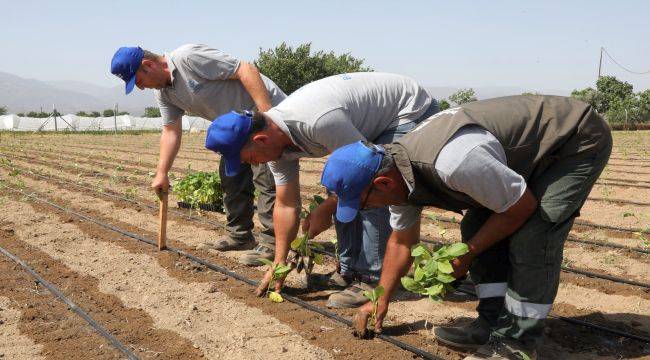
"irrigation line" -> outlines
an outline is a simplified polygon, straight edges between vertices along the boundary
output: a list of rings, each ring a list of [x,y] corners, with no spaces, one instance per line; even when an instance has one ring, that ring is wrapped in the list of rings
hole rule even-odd
[[[583,275],[594,278],[597,278],[614,282],[647,288],[650,288],[650,283],[644,283],[626,279],[604,274],[597,273],[565,266],[566,265],[561,265],[561,269],[564,271],[577,274]],[[434,240],[425,240],[420,241],[437,245],[449,245],[442,242]]]
[[[33,193],[27,194],[23,193],[26,196],[30,197],[35,200],[49,205],[55,208],[120,234],[151,245],[156,247],[158,243],[141,236],[121,229],[114,226],[74,211],[44,199],[38,197]],[[209,268],[210,269],[226,275],[252,286],[258,286],[258,282],[247,278],[224,267],[209,262],[180,249],[173,247],[167,246],[165,250],[177,254]],[[323,309],[308,303],[292,295],[283,294],[283,298],[304,308],[322,315],[348,326],[352,325],[350,321],[332,312]],[[376,337],[423,358],[431,360],[443,360],[442,358],[387,335],[379,334]],[[10,191],[22,193],[21,191],[7,187]]]
[[[129,359],[136,360],[139,358],[116,338],[112,335],[84,311],[68,298],[54,285],[46,280],[21,259],[11,253],[7,250],[0,246],[0,253],[1,253],[19,265],[47,289],[51,293],[67,305],[69,309],[77,314],[81,317],[95,330],[103,337],[106,339]]]
[[[24,195],[31,197],[37,201],[43,202],[62,211],[69,213],[110,230],[153,246],[157,246],[157,242],[118,228],[95,219],[63,207],[44,199],[41,199],[32,193]],[[166,251],[173,252],[205,266],[213,270],[234,278],[245,283],[256,287],[259,283],[236,273],[224,267],[218,266],[184,251],[173,247],[167,247]],[[566,322],[591,328],[647,343],[650,343],[650,339],[603,326],[584,321],[561,316],[549,315],[549,317],[562,320]],[[331,319],[351,327],[350,321],[338,315],[308,303],[294,296],[283,294],[283,297],[289,301],[307,309],[318,313]],[[396,339],[388,335],[380,334],[377,337],[410,352],[427,359],[442,359],[434,355],[413,346]],[[333,257],[333,253],[322,250],[318,251]],[[19,190],[10,189],[11,191],[21,193]],[[473,293],[460,290],[471,295]]]
[[[28,172],[33,175],[43,179],[50,180],[73,186],[100,194],[104,196],[115,198],[120,200],[139,205],[152,209],[158,209],[158,207],[153,205],[127,198],[119,195],[98,191],[94,188],[86,186],[67,180],[58,179],[51,176],[45,176],[40,174],[33,170],[29,169]],[[612,243],[585,240],[569,236],[567,241],[587,244],[596,246],[607,247],[630,251],[646,254],[650,254],[650,249],[646,249],[621,245]],[[215,226],[221,229],[228,230],[223,224],[219,223],[171,209],[168,210],[170,212],[183,217]],[[458,221],[442,216],[436,216],[436,219],[448,223],[458,223]],[[644,230],[639,229],[639,232]],[[426,242],[429,240],[423,240]]]
[[[650,338],[637,335],[604,326],[581,320],[567,317],[549,314],[548,318],[560,320],[572,324],[582,326],[587,328],[594,329],[632,339],[646,343],[650,343]],[[468,290],[461,287],[459,287],[454,290],[477,298],[478,298],[475,291]]]

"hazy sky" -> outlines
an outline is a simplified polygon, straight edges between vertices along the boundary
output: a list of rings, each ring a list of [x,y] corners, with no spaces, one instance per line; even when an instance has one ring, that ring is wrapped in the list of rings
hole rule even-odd
[[[3,24],[0,37],[3,53],[0,70],[24,77],[46,80],[76,80],[111,86],[120,82],[109,73],[110,58],[120,45],[138,45],[156,52],[168,51],[187,42],[206,43],[245,60],[254,60],[260,48],[271,48],[284,41],[292,45],[312,41],[313,48],[346,52],[363,59],[374,69],[412,76],[425,86],[515,86],[536,90],[569,90],[593,85],[597,77],[599,48],[603,46],[624,65],[636,71],[650,71],[650,1],[445,1],[292,1],[58,1],[0,0]],[[604,59],[603,72],[629,82],[638,90],[650,88],[650,75],[631,75],[617,68],[609,59]]]

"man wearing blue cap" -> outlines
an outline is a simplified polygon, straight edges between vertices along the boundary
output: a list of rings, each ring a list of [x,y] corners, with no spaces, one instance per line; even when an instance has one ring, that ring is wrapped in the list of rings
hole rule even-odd
[[[186,44],[167,54],[161,56],[137,47],[121,47],[114,55],[111,65],[111,72],[125,81],[127,95],[134,87],[155,89],[155,94],[163,119],[163,126],[160,147],[160,157],[156,175],[151,186],[157,191],[167,191],[169,186],[168,173],[180,146],[182,134],[182,115],[187,111],[209,120],[235,109],[254,109],[265,111],[280,103],[286,96],[275,83],[263,75],[252,65],[206,45]],[[240,261],[249,265],[260,265],[259,258],[273,259],[274,242],[272,214],[275,197],[275,189],[272,177],[266,165],[246,166],[234,177],[223,176],[225,166],[222,161],[219,168],[224,192],[224,204],[230,236],[201,246],[223,251],[250,249],[255,246],[253,235],[253,209],[254,189],[259,190],[258,205],[258,215],[263,226],[259,246],[241,256]]]
[[[401,205],[402,211],[391,217],[392,234],[388,242],[380,283],[385,291],[378,304],[375,328],[380,330],[391,297],[412,262],[411,247],[419,241],[421,206],[432,206],[465,214],[460,224],[462,241],[468,244],[469,253],[453,260],[453,275],[457,278],[469,272],[479,297],[478,318],[469,325],[461,327],[436,327],[433,332],[439,342],[468,350],[478,349],[477,353],[465,359],[534,359],[543,337],[544,323],[557,293],[564,242],[592,187],[607,163],[612,147],[611,132],[607,124],[590,105],[570,98],[553,96],[514,96],[474,102],[441,112],[392,144],[379,146],[360,142],[340,148],[331,155],[324,168],[321,182],[328,190],[338,194],[338,220],[347,221],[361,208],[370,207]],[[356,316],[363,323],[367,322],[373,306],[362,306]],[[411,206],[411,211],[404,211],[405,205]]]
[[[324,157],[339,147],[360,140],[368,139],[378,143],[390,143],[412,129],[421,121],[438,111],[437,103],[414,79],[394,74],[372,72],[336,75],[316,81],[297,90],[279,105],[264,113],[258,112],[254,115],[233,113],[221,117],[210,126],[206,140],[206,147],[223,154],[228,172],[236,173],[241,162],[255,164],[268,162],[275,179],[277,196],[274,218],[276,233],[276,263],[285,263],[291,242],[298,233],[300,205],[299,159],[303,157]],[[331,295],[328,301],[330,307],[356,307],[366,302],[363,291],[371,288],[369,284],[378,280],[386,241],[390,233],[388,209],[376,209],[363,212],[352,221],[346,224],[337,221],[336,226],[340,257],[341,272],[329,274],[324,280],[330,285],[347,289]],[[312,234],[330,226],[337,203],[327,201],[312,212],[303,224],[303,231]],[[269,283],[271,274],[267,273],[260,288]],[[281,282],[277,282],[276,289],[281,288]]]

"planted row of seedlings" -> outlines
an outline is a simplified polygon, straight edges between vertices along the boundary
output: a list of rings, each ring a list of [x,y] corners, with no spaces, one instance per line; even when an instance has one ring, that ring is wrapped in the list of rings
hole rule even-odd
[[[445,232],[448,231],[444,228],[440,226],[440,222],[443,221],[445,221],[454,225],[457,227],[457,225],[452,223],[455,221],[445,220],[445,218],[443,217],[437,217],[433,220],[436,222],[436,226],[441,229],[440,230],[439,232]],[[444,233],[441,234],[439,233],[438,236],[444,235]],[[631,271],[632,274],[634,274],[634,271]],[[628,273],[630,272],[629,270]]]

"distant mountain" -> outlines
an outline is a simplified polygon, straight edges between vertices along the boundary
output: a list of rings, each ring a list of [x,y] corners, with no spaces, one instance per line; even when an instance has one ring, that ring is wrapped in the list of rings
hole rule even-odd
[[[525,92],[536,92],[548,95],[561,95],[566,96],[570,94],[570,91],[562,90],[555,90],[543,89],[539,90],[535,89],[531,89],[509,86],[494,86],[490,87],[472,87],[475,91],[478,100],[513,95],[519,95]],[[467,87],[424,87],[435,99],[447,99],[450,95],[463,88],[470,88],[469,86]]]
[[[113,109],[115,102],[119,104],[119,111],[127,111],[134,115],[142,115],[146,106],[156,106],[152,91],[135,91],[128,96],[124,95],[124,85],[119,85],[111,88],[80,82],[59,81],[53,82],[47,82],[31,79],[27,79],[8,73],[0,72],[0,106],[6,106],[11,113],[34,111],[51,111],[54,104],[60,113],[74,113],[78,111],[102,111],[109,108]]]

